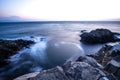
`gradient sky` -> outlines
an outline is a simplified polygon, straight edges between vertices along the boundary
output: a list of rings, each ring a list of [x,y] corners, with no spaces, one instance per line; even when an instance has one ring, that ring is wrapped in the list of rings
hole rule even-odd
[[[120,18],[120,0],[0,0],[0,17],[18,16],[22,17],[23,18],[38,19],[47,20],[103,20],[116,19]]]

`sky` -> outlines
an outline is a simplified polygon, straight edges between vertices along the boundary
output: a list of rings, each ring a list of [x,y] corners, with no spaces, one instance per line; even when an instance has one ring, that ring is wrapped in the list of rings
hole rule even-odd
[[[120,19],[120,0],[0,0],[0,17],[18,16],[24,18],[30,19],[43,20],[75,20],[79,21],[80,20],[105,20],[116,19]]]

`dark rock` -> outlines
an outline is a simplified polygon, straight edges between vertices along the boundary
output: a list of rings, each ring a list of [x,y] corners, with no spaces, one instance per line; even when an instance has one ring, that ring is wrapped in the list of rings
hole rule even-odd
[[[88,56],[92,57],[97,60],[97,62],[101,63],[102,64],[105,58],[107,62],[107,63],[112,59],[117,56],[120,56],[120,44],[111,45],[107,44],[105,45],[96,53],[92,55],[88,55]]]
[[[87,30],[81,30],[81,33],[87,33]]]
[[[9,62],[7,59],[9,59],[9,57],[15,54],[20,50],[25,47],[28,48],[30,44],[32,44],[35,42],[31,41],[23,40],[19,39],[20,40],[0,40],[0,67],[7,65]]]
[[[66,74],[69,78],[69,80],[97,80],[102,76],[104,76],[100,74],[99,70],[98,70],[87,63],[83,62],[71,62],[71,66],[70,64],[69,68],[67,68],[67,70],[65,72]]]
[[[119,75],[120,77],[120,57],[119,53],[120,49],[120,44],[109,45],[107,44],[103,46],[96,54],[84,56],[77,57],[69,59],[64,65],[60,67],[56,67],[51,69],[41,71],[39,74],[31,78],[27,76],[21,79],[24,80],[120,80]],[[100,64],[97,63],[99,62]]]
[[[92,31],[88,33],[84,33],[80,35],[81,37],[81,41],[87,43],[93,44],[100,43],[113,42],[120,41],[120,39],[118,39],[116,38],[114,33],[107,29],[95,29],[97,30],[92,30]]]
[[[105,66],[105,70],[110,73],[114,74],[116,76],[120,79],[120,56],[118,56],[114,58]]]
[[[106,75],[102,75],[99,70],[93,67],[87,63],[83,62],[69,62],[65,64],[64,67],[57,67],[50,69],[41,71],[40,73],[33,77],[29,77],[29,78],[27,77],[31,75],[27,75],[19,78],[19,77],[14,80],[18,80],[20,79],[25,80],[98,80],[102,77]]]
[[[84,62],[85,62],[94,67],[97,68],[101,67],[102,69],[102,67],[94,58],[86,56],[85,57],[81,56],[75,61]]]
[[[104,70],[105,70],[109,73],[114,75],[114,76],[118,78],[118,80],[120,80],[120,44],[113,44],[115,45],[110,46],[112,45],[106,45],[101,48],[97,53],[92,55],[89,55],[87,56],[92,57],[97,60],[97,62],[104,66]]]
[[[63,71],[64,70],[60,67],[56,67],[48,70],[45,70],[39,73],[36,77],[30,78],[27,80],[70,80],[68,78]]]

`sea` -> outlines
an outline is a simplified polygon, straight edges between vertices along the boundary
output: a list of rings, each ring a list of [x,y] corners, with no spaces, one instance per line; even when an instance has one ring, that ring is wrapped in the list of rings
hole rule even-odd
[[[9,66],[2,68],[0,68],[0,80],[10,79],[12,80],[12,79],[17,77],[31,72],[35,72],[51,68],[56,66],[60,66],[64,64],[67,61],[74,57],[83,56],[87,55],[88,54],[94,54],[105,44],[86,44],[81,42],[80,39],[81,39],[80,35],[81,35],[83,31],[90,32],[91,30],[100,29],[108,29],[114,32],[120,33],[120,21],[42,21],[40,22],[14,22],[0,23],[0,39],[7,40],[16,40],[20,39],[27,40],[31,40],[35,42],[36,43],[32,45],[28,48],[24,48],[14,55],[12,56],[8,59],[11,63]]]

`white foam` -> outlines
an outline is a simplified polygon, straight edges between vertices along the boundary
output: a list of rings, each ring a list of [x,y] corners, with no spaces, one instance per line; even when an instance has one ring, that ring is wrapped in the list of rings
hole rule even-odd
[[[20,39],[25,40],[30,40],[36,42],[40,42],[42,40],[46,39],[46,37],[40,36],[25,36],[25,37],[13,38],[8,38],[5,40],[16,40]]]
[[[46,54],[45,51],[47,47],[47,41],[46,40],[40,41],[39,40],[41,39],[37,38],[36,41],[37,43],[36,44],[32,46],[30,50],[31,50],[30,54],[33,59],[37,62],[41,62],[44,63],[46,58]]]
[[[27,65],[26,62],[30,62],[30,64],[34,65],[31,67],[29,67],[30,71],[38,71],[42,70],[41,66],[42,62],[44,64],[46,61],[46,57],[47,59],[46,55],[45,50],[46,52],[47,44],[47,39],[44,37],[27,37],[23,38],[20,38],[26,40],[31,40],[35,42],[36,43],[31,46],[29,47],[31,48],[25,48],[18,52],[17,54],[10,57],[9,61],[11,61],[11,65],[14,67],[9,71],[12,71],[16,69],[16,68],[20,68],[20,65]],[[19,66],[14,66],[17,65]]]
[[[103,77],[103,80],[110,80],[106,77]]]

